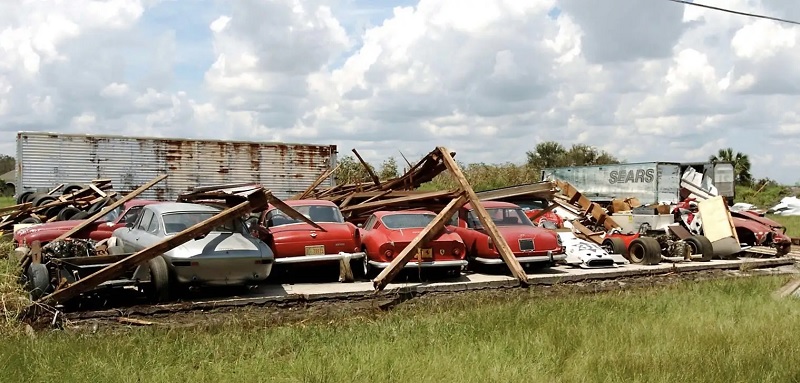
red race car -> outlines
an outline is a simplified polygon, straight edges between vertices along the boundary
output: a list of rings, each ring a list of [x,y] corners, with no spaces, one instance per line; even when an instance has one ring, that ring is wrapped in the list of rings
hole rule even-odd
[[[437,215],[433,212],[421,210],[408,210],[406,211],[379,211],[368,217],[362,228],[362,249],[368,255],[363,266],[365,274],[370,275],[376,269],[384,269]],[[430,241],[425,248],[420,248],[414,258],[406,264],[406,268],[439,268],[458,276],[467,263],[465,259],[466,249],[463,240],[448,227],[439,236]]]
[[[118,228],[124,227],[127,222],[135,222],[143,206],[160,202],[158,201],[134,199],[124,203],[124,204],[110,211],[105,215],[89,225],[78,233],[71,237],[75,238],[90,239],[98,241],[111,237],[112,232]],[[17,246],[28,246],[35,241],[39,240],[42,246],[51,241],[57,238],[82,222],[82,220],[65,220],[33,225],[19,230],[14,233],[14,241]]]
[[[361,238],[357,227],[351,223],[345,222],[340,210],[333,202],[324,200],[287,200],[287,204],[323,228],[321,230],[305,222],[291,218],[282,211],[272,205],[256,217],[252,217],[247,221],[251,232],[268,244],[275,254],[275,265],[338,262],[347,256],[353,259],[354,273],[363,268],[361,258],[366,256],[361,250]]]
[[[528,218],[519,206],[511,203],[496,201],[484,201],[482,203],[519,262],[526,268],[530,268],[536,265],[543,266],[551,266],[557,261],[565,260],[566,256],[560,238],[555,231],[535,226]],[[504,264],[503,260],[475,214],[471,205],[466,203],[460,210],[458,214],[453,217],[450,223],[463,240],[467,248],[467,258],[471,267],[478,264],[489,265]]]

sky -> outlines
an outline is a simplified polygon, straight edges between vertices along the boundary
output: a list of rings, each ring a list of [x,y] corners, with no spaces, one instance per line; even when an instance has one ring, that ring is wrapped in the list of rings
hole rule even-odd
[[[14,155],[16,131],[27,131],[336,144],[341,157],[355,147],[369,162],[378,163],[389,156],[418,158],[438,146],[447,146],[462,162],[521,163],[538,142],[549,141],[590,144],[628,162],[663,161],[703,161],[725,146],[749,155],[755,178],[768,177],[790,185],[800,181],[800,26],[740,16],[662,0],[418,0],[389,1],[385,0],[84,0],[40,1],[0,1],[0,153]],[[800,21],[800,2],[781,0],[702,0],[703,4]]]

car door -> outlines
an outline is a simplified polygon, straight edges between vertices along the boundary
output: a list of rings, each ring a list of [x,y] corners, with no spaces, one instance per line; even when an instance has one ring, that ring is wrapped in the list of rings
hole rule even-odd
[[[157,220],[155,214],[152,210],[145,208],[142,213],[139,220],[132,229],[124,233],[123,241],[125,246],[125,250],[129,252],[135,252],[145,248],[148,246],[145,242],[147,242],[147,231],[153,220]]]

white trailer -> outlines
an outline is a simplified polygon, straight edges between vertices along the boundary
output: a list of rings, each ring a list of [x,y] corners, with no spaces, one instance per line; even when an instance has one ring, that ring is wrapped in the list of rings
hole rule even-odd
[[[40,132],[18,132],[17,137],[17,194],[30,190],[45,191],[59,184],[87,183],[94,179],[111,179],[115,190],[124,192],[133,190],[160,174],[167,174],[168,178],[141,195],[143,199],[174,200],[178,195],[192,187],[234,183],[259,183],[268,188],[279,198],[285,198],[303,191],[328,169],[336,166],[336,145],[325,145],[185,139],[130,137],[103,135],[84,135]],[[332,177],[321,186],[332,186],[334,181]]]

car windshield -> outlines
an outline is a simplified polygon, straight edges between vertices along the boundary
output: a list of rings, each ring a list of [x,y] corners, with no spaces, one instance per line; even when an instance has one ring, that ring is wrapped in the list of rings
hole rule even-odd
[[[309,205],[305,206],[293,206],[294,209],[316,223],[344,223],[344,219],[338,207],[332,206]],[[267,226],[270,227],[304,222],[303,221],[292,218],[282,211],[277,209],[272,209],[267,215]]]
[[[166,234],[174,234],[182,231],[216,215],[218,213],[212,212],[176,212],[174,213],[164,213],[162,216],[164,222],[164,226]],[[219,232],[234,232],[235,226],[231,220],[221,225],[216,226],[212,231]]]
[[[543,200],[529,200],[525,201],[516,201],[514,202],[524,210],[542,210],[548,207],[548,202]]]
[[[121,205],[113,209],[106,214],[99,218],[96,222],[114,222],[122,213],[124,209],[123,205]]]
[[[513,226],[517,225],[534,226],[524,213],[521,208],[486,208],[487,212],[495,224],[499,226]],[[470,211],[471,216],[475,214]]]
[[[381,218],[383,225],[390,229],[419,228],[425,228],[436,216],[432,214],[390,214],[392,215],[387,215]]]

